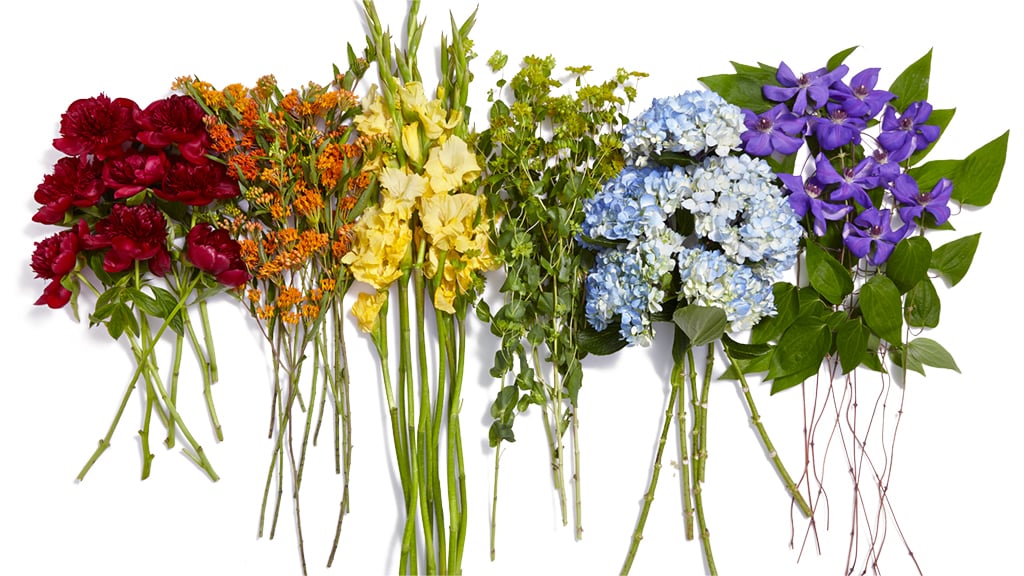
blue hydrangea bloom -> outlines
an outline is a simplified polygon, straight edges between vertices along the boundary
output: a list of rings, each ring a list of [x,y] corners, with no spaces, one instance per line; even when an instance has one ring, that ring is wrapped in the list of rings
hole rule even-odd
[[[706,90],[697,90],[666,98],[655,99],[647,110],[625,126],[622,132],[624,155],[627,161],[638,166],[646,165],[651,156],[669,152],[685,154],[696,156],[709,151],[722,157],[742,146],[741,134],[745,131],[743,114],[740,108],[727,102],[716,93]]]

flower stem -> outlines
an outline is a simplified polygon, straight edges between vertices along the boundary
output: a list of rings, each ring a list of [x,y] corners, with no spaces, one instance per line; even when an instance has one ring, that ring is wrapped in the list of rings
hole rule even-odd
[[[673,365],[670,378],[670,386],[676,390],[679,397],[676,410],[678,440],[681,463],[680,476],[684,517],[685,536],[686,540],[694,540],[694,514],[690,480],[690,448],[687,438],[687,426],[685,397],[686,360],[689,350],[689,339],[682,330],[677,327],[674,334],[673,347]]]
[[[644,527],[654,498],[654,494],[660,473],[662,458],[669,430],[672,420],[672,415],[679,391],[677,387],[671,387],[663,425],[653,466],[647,489],[644,496],[641,512],[638,518],[627,555],[620,574],[624,576],[629,573],[641,540]]]
[[[737,370],[740,385],[750,414],[751,422],[757,431],[770,459],[781,477],[786,488],[805,517],[810,518],[812,514],[812,510],[804,498],[779,457],[772,442],[768,436],[767,432],[762,422],[749,387],[745,377],[726,347],[723,347],[730,362]]]
[[[500,461],[501,443],[500,438],[495,448],[493,487],[491,514],[490,521],[490,558],[492,562],[495,560],[496,552],[496,522],[498,495],[498,485]]]
[[[207,302],[205,298],[199,299],[199,308],[207,355],[206,364],[208,368],[211,382],[216,384],[219,380],[219,373],[215,350],[212,328],[209,318],[208,311]],[[220,430],[220,426],[216,425],[219,440],[223,440]],[[215,414],[211,415],[215,418]]]
[[[703,382],[700,398],[701,414],[697,436],[699,440],[693,444],[695,466],[693,470],[693,494],[699,532],[705,559],[707,563],[709,572],[713,576],[717,576],[717,572],[710,543],[710,533],[707,527],[702,498],[702,487],[706,467],[707,451],[706,439],[707,435],[707,412],[708,400],[715,349],[715,343],[708,343]],[[692,353],[690,359],[692,368]]]

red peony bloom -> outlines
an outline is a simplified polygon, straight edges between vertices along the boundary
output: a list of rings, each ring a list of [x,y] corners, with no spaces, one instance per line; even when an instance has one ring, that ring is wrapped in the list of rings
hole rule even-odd
[[[80,220],[75,227],[57,233],[35,244],[36,247],[31,258],[31,266],[37,277],[50,280],[35,305],[46,305],[54,309],[63,307],[70,300],[71,292],[61,284],[61,280],[75,268],[83,236],[88,235],[88,228],[84,220]]]
[[[170,257],[167,247],[167,225],[163,214],[154,206],[147,204],[135,206],[114,204],[110,215],[96,223],[93,234],[84,238],[84,244],[87,249],[97,249],[108,248],[104,258],[103,267],[106,272],[112,273],[127,270],[135,261],[149,261],[149,271],[158,276],[162,276],[170,269]]]
[[[155,194],[162,199],[194,206],[200,206],[208,204],[217,199],[224,199],[236,197],[240,192],[237,181],[229,177],[226,169],[223,165],[213,162],[201,165],[190,164],[185,162],[177,162],[172,164],[160,188],[154,190]]]
[[[138,140],[147,146],[154,148],[163,148],[173,143],[177,145],[183,157],[190,162],[203,165],[207,160],[204,155],[209,145],[209,138],[203,119],[205,114],[201,107],[189,96],[173,95],[164,99],[153,102],[143,110],[137,113],[136,118],[141,130],[137,136]]]
[[[193,227],[189,232],[186,239],[186,254],[188,259],[197,268],[213,275],[218,282],[233,288],[240,286],[249,280],[250,276],[240,255],[240,245],[230,237],[227,231],[222,229],[216,229],[208,224],[200,223]]]
[[[43,182],[38,186],[34,195],[35,201],[42,205],[31,220],[44,224],[55,224],[62,221],[66,213],[72,206],[81,207],[93,206],[98,202],[105,188],[101,179],[100,164],[89,161],[86,157],[64,157],[56,162],[52,174],[44,176]]]
[[[123,152],[125,144],[134,140],[137,128],[134,116],[139,110],[138,105],[130,99],[121,98],[111,101],[104,93],[94,98],[75,100],[61,118],[60,132],[62,137],[53,140],[53,146],[58,150],[71,156],[86,155],[93,154],[100,160],[118,156]]]
[[[115,191],[114,198],[126,198],[134,195],[151,186],[160,182],[164,177],[170,165],[169,161],[163,151],[145,151],[137,153],[130,154],[122,158],[108,160],[103,166],[102,175],[103,182]]]

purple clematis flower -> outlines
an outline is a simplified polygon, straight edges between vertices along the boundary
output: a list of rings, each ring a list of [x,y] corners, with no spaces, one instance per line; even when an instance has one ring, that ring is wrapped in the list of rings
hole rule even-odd
[[[860,144],[861,132],[867,125],[862,118],[850,116],[842,106],[836,103],[830,102],[826,106],[828,113],[827,117],[816,119],[814,123],[814,132],[821,147],[826,150],[834,150],[849,143]]]
[[[854,167],[846,167],[841,173],[835,169],[831,163],[824,155],[819,153],[816,159],[816,175],[821,182],[826,185],[838,184],[838,188],[830,194],[830,200],[835,201],[852,199],[863,208],[873,207],[873,203],[865,190],[878,187],[878,178],[875,173],[876,164],[873,158],[867,158],[863,160]]]
[[[844,243],[854,255],[860,258],[867,256],[870,263],[876,266],[880,265],[886,261],[892,252],[896,244],[906,236],[911,227],[911,223],[905,223],[900,229],[892,230],[891,213],[889,209],[881,210],[874,208],[868,208],[854,219],[852,223],[848,222],[844,225],[843,234]]]
[[[897,120],[895,108],[887,105],[881,124],[881,131],[878,140],[888,153],[890,162],[899,162],[908,158],[915,152],[925,148],[939,137],[941,130],[939,126],[923,124],[929,119],[933,107],[925,101],[911,103]]]
[[[952,191],[952,182],[946,178],[942,178],[930,192],[926,193],[919,190],[918,184],[914,178],[906,174],[901,174],[895,180],[890,190],[895,198],[902,205],[899,209],[900,218],[907,223],[921,217],[925,211],[933,216],[937,225],[941,225],[947,221],[951,213],[948,205]]]
[[[819,236],[823,236],[826,231],[827,221],[834,221],[842,218],[853,208],[850,206],[833,204],[822,199],[825,186],[814,176],[808,177],[805,182],[800,176],[789,174],[781,173],[777,175],[782,181],[785,187],[790,193],[788,197],[789,204],[798,217],[802,218],[810,212],[813,219],[813,231]]]
[[[850,116],[865,118],[874,118],[889,101],[896,97],[893,93],[882,90],[875,90],[878,78],[879,68],[868,68],[855,75],[850,81],[848,85],[841,82],[834,83],[830,90],[830,97],[839,102]]]
[[[770,156],[774,151],[786,155],[795,153],[803,145],[803,139],[799,136],[805,126],[805,121],[792,114],[783,102],[758,116],[749,110],[743,110],[745,118],[744,123],[747,129],[741,136],[745,151],[756,156]]]
[[[762,90],[764,97],[774,102],[786,102],[796,97],[791,110],[798,115],[804,115],[808,110],[808,97],[811,102],[811,111],[821,108],[828,101],[830,84],[844,77],[848,70],[848,66],[842,65],[831,71],[823,68],[797,76],[793,72],[783,61],[777,71],[776,78],[781,86],[765,85]]]

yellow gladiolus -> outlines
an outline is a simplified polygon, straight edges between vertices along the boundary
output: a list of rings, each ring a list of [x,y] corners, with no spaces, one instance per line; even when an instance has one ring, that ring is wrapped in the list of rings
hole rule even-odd
[[[352,313],[356,317],[359,329],[364,332],[369,333],[373,331],[382,305],[387,301],[388,295],[388,291],[379,291],[373,294],[362,292],[358,294],[356,302],[352,305]]]
[[[355,241],[351,250],[342,258],[342,262],[348,265],[355,279],[373,286],[379,290],[385,289],[402,275],[401,267],[412,239],[412,233],[407,222],[393,214],[384,213],[377,207],[368,207],[354,228]]]
[[[453,136],[439,146],[432,147],[424,169],[429,178],[432,190],[436,193],[444,193],[455,189],[477,178],[481,170],[477,163],[475,154],[470,151],[466,142],[457,136]]]
[[[383,213],[392,214],[403,220],[409,220],[417,199],[426,194],[429,183],[426,179],[417,174],[408,172],[399,168],[388,167],[383,169],[380,175],[380,182],[382,189],[382,202],[380,208]]]
[[[382,96],[377,93],[377,85],[372,85],[363,101],[363,113],[355,116],[353,121],[360,133],[366,136],[373,136],[378,135],[391,136],[392,118],[384,109],[384,101]]]
[[[453,249],[457,242],[468,242],[468,236],[473,234],[473,222],[479,205],[478,198],[471,194],[462,193],[453,195],[443,194],[437,194],[421,200],[421,220],[424,231],[429,235],[431,244],[439,250],[446,251]]]
[[[418,165],[422,162],[422,148],[419,134],[420,126],[418,122],[402,125],[402,145],[407,157],[415,164]]]

